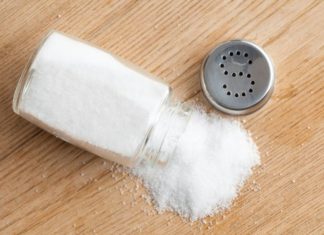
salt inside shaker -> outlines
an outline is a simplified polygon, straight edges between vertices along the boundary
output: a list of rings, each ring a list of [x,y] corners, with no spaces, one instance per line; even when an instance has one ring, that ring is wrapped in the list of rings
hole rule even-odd
[[[36,125],[66,141],[104,158],[128,166],[135,166],[142,158],[150,159],[154,162],[165,162],[171,154],[186,125],[191,112],[185,112],[172,103],[170,89],[168,85],[112,54],[104,51],[79,40],[56,31],[53,31],[46,36],[26,67],[19,81],[14,95],[13,108],[16,113]],[[180,119],[182,125],[172,125]]]

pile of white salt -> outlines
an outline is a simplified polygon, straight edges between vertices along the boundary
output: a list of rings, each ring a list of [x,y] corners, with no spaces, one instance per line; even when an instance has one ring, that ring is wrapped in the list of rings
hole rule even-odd
[[[259,155],[256,146],[248,134],[238,122],[220,118],[214,115],[209,115],[195,108],[184,133],[181,137],[177,147],[168,162],[164,165],[153,164],[149,161],[144,161],[137,167],[132,170],[133,173],[141,178],[148,189],[159,211],[173,211],[186,218],[192,220],[196,220],[223,210],[229,207],[237,195],[241,186],[252,172],[251,168],[259,163]]]
[[[229,207],[244,182],[251,173],[251,168],[260,162],[256,146],[247,132],[238,122],[220,118],[214,115],[209,115],[194,107],[188,120],[182,113],[183,105],[177,106],[180,112],[170,113],[175,107],[165,100],[169,99],[169,89],[167,85],[151,79],[146,75],[128,66],[124,62],[112,55],[79,41],[58,33],[52,33],[38,51],[28,71],[27,82],[19,85],[15,96],[14,109],[21,116],[61,138],[105,158],[124,164],[142,159],[131,172],[143,180],[159,210],[171,210],[189,219],[194,220],[207,216]],[[150,153],[165,153],[167,160],[154,162],[140,151],[145,142]],[[161,160],[161,155],[156,159]]]

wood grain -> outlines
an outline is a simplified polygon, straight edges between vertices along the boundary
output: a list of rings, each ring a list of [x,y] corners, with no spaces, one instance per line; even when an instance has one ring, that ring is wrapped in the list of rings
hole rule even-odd
[[[92,1],[0,0],[0,219],[0,234],[193,234],[324,234],[324,85],[324,2],[319,0],[279,1],[222,1],[208,0],[202,1],[168,0],[140,1],[134,0]],[[124,58],[170,83],[176,96],[183,101],[194,101],[215,112],[203,97],[199,82],[199,72],[202,59],[217,44],[226,40],[240,38],[252,41],[263,47],[275,62],[277,77],[274,95],[266,106],[254,114],[240,118],[251,132],[260,149],[263,163],[243,189],[241,195],[230,210],[221,215],[211,217],[202,222],[188,223],[171,213],[155,214],[150,204],[146,202],[143,187],[136,191],[136,180],[117,170],[111,170],[112,164],[59,140],[36,127],[14,114],[11,107],[13,93],[20,74],[29,57],[41,39],[51,29],[57,29],[91,42]]]

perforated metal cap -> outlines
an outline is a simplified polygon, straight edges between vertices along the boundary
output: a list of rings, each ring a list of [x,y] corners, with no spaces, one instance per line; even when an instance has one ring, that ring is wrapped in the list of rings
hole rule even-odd
[[[213,106],[226,113],[233,114],[248,114],[262,107],[270,97],[273,90],[274,82],[275,78],[273,65],[270,59],[264,51],[259,47],[251,42],[240,40],[234,40],[223,43],[210,52],[205,59],[202,66],[201,77],[202,88],[206,97]]]

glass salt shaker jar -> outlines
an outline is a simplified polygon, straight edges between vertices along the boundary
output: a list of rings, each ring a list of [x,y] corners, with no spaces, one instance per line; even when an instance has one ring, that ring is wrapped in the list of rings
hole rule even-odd
[[[173,104],[170,89],[168,85],[112,54],[99,49],[89,44],[56,31],[52,31],[45,37],[25,68],[21,76],[14,94],[13,105],[14,112],[52,134],[70,143],[104,158],[128,166],[133,166],[144,159],[154,162],[164,163],[173,153],[190,117],[190,111],[185,110],[178,105]]]

